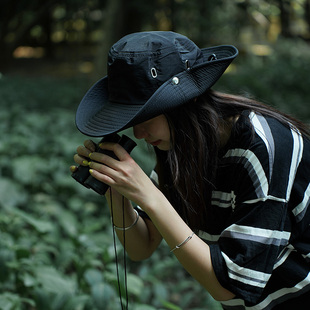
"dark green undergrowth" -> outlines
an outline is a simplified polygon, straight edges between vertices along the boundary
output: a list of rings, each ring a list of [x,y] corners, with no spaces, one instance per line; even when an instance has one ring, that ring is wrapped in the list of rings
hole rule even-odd
[[[1,209],[0,226],[0,309],[63,310],[91,310],[100,309],[109,310],[120,309],[111,223],[104,199],[90,190],[85,189],[71,178],[69,170],[76,147],[86,138],[75,129],[74,118],[76,106],[89,85],[87,80],[80,78],[23,77],[3,75],[0,80],[0,131],[0,205]],[[304,44],[293,45],[287,42],[278,47],[274,57],[262,58],[240,56],[233,71],[225,75],[215,88],[239,93],[249,93],[306,121],[310,120],[310,94],[307,83],[310,72],[308,67],[309,52]],[[183,269],[163,242],[158,251],[149,259],[143,262],[135,263],[128,261],[128,289],[131,309],[138,310],[171,309],[212,310],[221,308]],[[154,163],[154,157],[143,144],[139,143],[139,147],[131,153],[148,174]],[[122,248],[117,244],[118,256],[123,267]],[[120,275],[123,280],[123,271],[121,266]],[[121,280],[121,288],[124,293],[124,286]]]

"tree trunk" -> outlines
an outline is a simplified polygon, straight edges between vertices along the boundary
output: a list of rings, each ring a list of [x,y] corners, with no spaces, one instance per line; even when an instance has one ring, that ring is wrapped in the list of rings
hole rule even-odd
[[[32,27],[36,25],[41,23],[46,17],[51,9],[57,2],[56,0],[49,0],[44,3],[44,5],[40,5],[36,14],[34,14],[34,18],[30,20],[26,23],[24,24],[20,23],[20,24],[16,30],[16,33],[14,41],[9,44],[5,44],[5,55],[7,58],[11,58],[14,50],[23,43],[24,39],[28,34]],[[4,31],[8,31],[8,28],[4,28]]]
[[[98,49],[98,53],[97,58],[95,61],[96,65],[96,72],[94,72],[94,79],[97,79],[107,74],[107,58],[110,47],[123,36],[129,33],[140,31],[141,27],[142,20],[141,16],[141,12],[131,5],[131,1],[125,0],[109,0],[107,5],[106,12],[106,17],[102,24],[102,29],[104,30],[104,34],[100,45]]]
[[[307,35],[307,39],[310,40],[310,0],[306,0],[304,5],[305,5],[304,9],[305,13],[305,20],[307,24],[308,31]]]
[[[291,32],[290,21],[291,1],[289,0],[278,0],[280,11],[281,31],[281,35],[284,37],[289,38],[293,36]]]

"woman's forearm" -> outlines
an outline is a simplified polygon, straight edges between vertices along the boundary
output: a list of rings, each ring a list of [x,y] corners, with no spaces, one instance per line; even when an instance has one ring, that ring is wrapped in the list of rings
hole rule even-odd
[[[217,279],[212,265],[209,246],[194,234],[188,243],[173,251],[176,256],[185,269],[217,300],[228,300],[234,297],[234,294],[222,287]],[[163,194],[159,193],[158,195],[158,199],[154,200],[153,203],[141,207],[145,209],[152,221],[171,249],[183,242],[187,237],[191,236],[192,231],[186,223],[182,219],[170,204]]]
[[[115,228],[115,231],[120,241],[125,248],[128,255],[132,260],[137,261],[145,259],[149,257],[155,251],[162,239],[162,238],[150,220],[139,217],[137,222],[130,229],[123,231]],[[132,206],[129,200],[118,197],[113,195],[115,199],[111,201],[110,196],[107,197],[111,215],[113,214],[113,224],[117,227],[123,228],[124,227],[129,227],[137,220],[137,215]],[[124,234],[125,236],[125,245],[124,242]],[[111,203],[112,202],[113,209],[112,210]],[[122,206],[124,202],[124,209]]]

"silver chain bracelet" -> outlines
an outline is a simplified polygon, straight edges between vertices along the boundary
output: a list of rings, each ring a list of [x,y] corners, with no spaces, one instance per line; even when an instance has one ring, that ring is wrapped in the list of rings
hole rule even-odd
[[[136,218],[135,220],[130,226],[126,227],[121,227],[115,226],[113,223],[113,225],[116,230],[125,231],[129,230],[130,229],[137,224],[139,218],[139,214],[137,210],[136,209],[132,209],[134,210],[136,214]]]
[[[184,241],[179,244],[174,248],[171,250],[169,251],[171,252],[175,251],[175,250],[180,248],[180,247],[184,245],[191,240],[194,234],[194,232],[191,232],[193,233],[184,240]]]

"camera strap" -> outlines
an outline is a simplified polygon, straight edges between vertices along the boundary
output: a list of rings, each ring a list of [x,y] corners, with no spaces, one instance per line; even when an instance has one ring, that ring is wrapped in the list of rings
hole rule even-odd
[[[120,282],[119,263],[117,251],[116,240],[116,235],[115,230],[113,226],[114,220],[113,210],[112,197],[112,193],[111,188],[109,188],[110,194],[111,215],[112,220],[112,224],[113,238],[115,255],[116,267],[117,276],[118,288],[120,302],[121,308],[123,310],[128,310],[128,302],[129,304],[128,297],[127,274],[126,253],[125,247],[126,243],[125,237],[126,233],[124,229],[123,231],[123,249],[124,269],[124,279],[125,295],[125,299],[126,303],[124,307],[121,286]],[[122,198],[123,226],[125,222],[124,207],[125,209],[124,202],[124,195]]]

